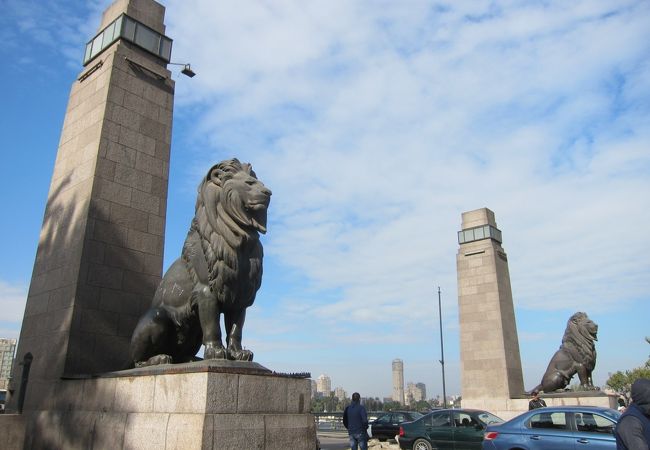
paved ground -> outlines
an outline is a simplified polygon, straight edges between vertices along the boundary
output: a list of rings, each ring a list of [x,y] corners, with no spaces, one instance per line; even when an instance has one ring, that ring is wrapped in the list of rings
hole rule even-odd
[[[322,450],[348,450],[350,449],[348,436],[346,432],[342,432],[338,431],[334,432],[325,432],[319,431],[318,436]],[[390,442],[384,442],[380,443],[376,440],[369,440],[369,450],[379,450],[383,449],[390,450],[399,450],[399,446],[394,441]]]
[[[320,441],[321,447],[322,450],[340,450],[349,449],[349,443],[348,436],[346,432],[318,432],[318,437]]]

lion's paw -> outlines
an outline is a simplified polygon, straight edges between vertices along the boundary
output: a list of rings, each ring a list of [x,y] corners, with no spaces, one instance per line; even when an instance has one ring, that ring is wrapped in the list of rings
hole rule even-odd
[[[149,360],[143,361],[135,362],[135,368],[164,364],[172,364],[172,356],[164,354],[160,354],[147,359]]]
[[[223,346],[217,345],[213,345],[207,344],[204,353],[204,360],[213,359],[226,359],[226,351]]]
[[[235,350],[228,348],[228,358],[232,360],[241,361],[253,361],[253,352],[245,349],[241,349]]]

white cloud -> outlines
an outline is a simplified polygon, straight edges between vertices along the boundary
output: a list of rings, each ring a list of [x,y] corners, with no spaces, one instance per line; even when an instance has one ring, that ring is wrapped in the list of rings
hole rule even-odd
[[[195,65],[199,74],[192,82],[177,84],[179,112],[196,113],[195,141],[204,145],[200,166],[234,154],[253,163],[260,178],[274,191],[265,252],[306,283],[303,289],[288,295],[277,313],[312,323],[313,334],[328,339],[319,329],[338,322],[343,341],[367,342],[351,330],[377,337],[388,328],[390,337],[406,324],[404,342],[418,342],[416,323],[436,328],[433,304],[436,284],[444,286],[446,318],[456,316],[455,238],[461,212],[486,206],[494,210],[503,232],[517,307],[531,310],[607,312],[646,296],[649,289],[650,241],[637,227],[649,222],[649,136],[648,4],[636,2],[590,1],[510,4],[489,2],[411,3],[322,2],[218,3],[197,0],[168,2],[168,30],[175,40],[174,54]],[[299,316],[291,316],[290,303],[300,303]],[[288,324],[288,335],[302,328],[297,324]]]
[[[437,331],[436,286],[443,287],[443,314],[454,339],[457,327],[455,253],[461,212],[485,206],[494,209],[508,255],[515,303],[519,310],[562,316],[568,309],[606,314],[647,298],[650,285],[650,240],[642,229],[649,220],[650,120],[649,5],[639,1],[511,2],[466,1],[440,2],[291,1],[257,2],[168,0],[166,33],[174,39],[174,61],[191,62],[198,74],[193,80],[177,80],[174,133],[181,132],[192,156],[177,157],[170,176],[188,179],[181,196],[172,190],[169,204],[192,204],[198,177],[215,161],[233,156],[252,162],[259,176],[274,192],[264,251],[283,283],[267,279],[249,316],[251,347],[257,354],[276,351],[277,361],[312,350],[326,364],[337,365],[322,342],[341,342],[345,352],[371,353],[373,342],[388,346],[386,360],[429,352]],[[78,65],[82,45],[94,34],[99,10],[108,4],[17,2],[5,2],[23,35],[40,48],[49,48]],[[18,300],[26,289],[0,282],[1,298],[12,298],[6,321],[20,322]],[[520,330],[523,342],[537,342],[539,330]],[[24,56],[23,64],[38,64],[40,59]],[[85,13],[71,16],[71,4]],[[14,46],[16,39],[2,39]]]

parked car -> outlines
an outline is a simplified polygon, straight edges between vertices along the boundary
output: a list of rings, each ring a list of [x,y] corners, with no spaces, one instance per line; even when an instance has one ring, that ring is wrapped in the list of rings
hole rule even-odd
[[[380,416],[375,420],[370,423],[371,433],[372,437],[382,440],[393,439],[399,434],[399,428],[402,423],[417,420],[424,415],[420,413],[411,411],[395,411],[386,413]]]
[[[526,412],[500,425],[489,425],[485,431],[482,449],[487,450],[557,450],[575,449],[594,450],[613,450],[617,448],[613,431],[620,416],[619,412],[610,408],[583,406],[562,406],[541,408]]]
[[[483,434],[487,426],[494,423],[503,423],[502,419],[486,411],[467,409],[445,409],[432,412],[415,421],[401,424],[398,442],[401,449],[410,450],[480,450],[483,439]]]

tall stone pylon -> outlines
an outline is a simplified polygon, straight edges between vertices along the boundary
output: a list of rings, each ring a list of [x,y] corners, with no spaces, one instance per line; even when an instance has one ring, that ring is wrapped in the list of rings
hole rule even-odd
[[[487,410],[496,413],[512,410],[511,399],[521,398],[524,394],[523,379],[507,256],[502,247],[502,232],[497,228],[494,213],[486,208],[462,213],[462,230],[458,232],[459,249],[457,257],[458,297],[460,332],[462,406]]]
[[[72,86],[52,178],[17,351],[15,367],[8,410],[42,408],[57,389],[56,382],[62,378],[128,368],[130,337],[140,315],[149,305],[161,276],[162,269],[174,87],[167,64],[170,60],[172,41],[165,36],[164,7],[153,0],[116,0],[104,13],[97,35],[88,42],[83,59],[84,67]],[[31,360],[29,371],[24,362]]]

